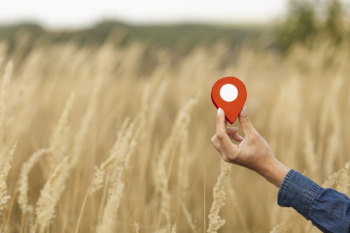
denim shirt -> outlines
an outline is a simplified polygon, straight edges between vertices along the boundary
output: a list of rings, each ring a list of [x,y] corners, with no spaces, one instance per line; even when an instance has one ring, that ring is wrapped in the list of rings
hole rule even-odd
[[[325,189],[321,187],[305,176],[293,170],[290,170],[285,177],[279,189],[278,196],[278,205],[285,207],[292,207],[296,210],[308,220],[312,220],[310,221],[323,232],[338,233],[350,233],[350,199],[345,195],[329,188]]]

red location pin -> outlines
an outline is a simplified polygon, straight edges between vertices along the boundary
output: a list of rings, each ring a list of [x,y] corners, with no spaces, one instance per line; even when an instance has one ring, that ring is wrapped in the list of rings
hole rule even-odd
[[[244,83],[240,80],[234,77],[225,77],[218,80],[213,86],[211,94],[212,101],[216,108],[220,108],[224,110],[225,114],[227,120],[232,124],[234,123],[243,107],[247,97],[247,92]]]

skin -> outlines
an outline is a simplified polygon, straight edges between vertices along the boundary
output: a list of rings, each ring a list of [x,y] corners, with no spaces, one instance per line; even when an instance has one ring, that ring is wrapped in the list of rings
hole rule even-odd
[[[227,127],[227,122],[224,111],[219,107],[216,120],[216,134],[211,139],[212,143],[217,151],[220,153],[224,161],[230,163],[242,166],[250,169],[256,172],[278,188],[279,188],[284,178],[290,169],[275,158],[268,144],[260,135],[253,126],[249,119],[247,112],[247,106],[245,106],[239,115],[238,120],[245,135],[244,138],[237,133],[238,129],[237,127]],[[238,145],[234,144],[231,140],[233,140],[240,143]]]

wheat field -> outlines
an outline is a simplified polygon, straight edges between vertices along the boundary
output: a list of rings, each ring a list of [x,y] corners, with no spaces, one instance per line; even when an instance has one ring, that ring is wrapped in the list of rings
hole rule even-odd
[[[215,131],[216,110],[210,99],[211,88],[217,79],[226,76],[236,76],[246,84],[248,113],[253,124],[270,145],[275,156],[289,167],[305,174],[324,187],[332,187],[347,194],[349,190],[350,128],[350,66],[349,45],[343,44],[337,47],[321,38],[310,49],[297,44],[285,57],[261,45],[248,42],[231,49],[222,40],[209,47],[199,46],[177,60],[170,50],[156,49],[145,55],[147,46],[139,41],[124,47],[116,46],[109,40],[99,47],[81,47],[73,42],[50,45],[41,40],[29,50],[25,40],[19,41],[10,56],[5,55],[9,45],[0,43],[1,66],[0,119],[0,159],[1,165],[0,188],[1,232],[141,232],[319,232],[293,210],[277,206],[277,189],[252,171],[222,162],[220,157],[209,141]]]

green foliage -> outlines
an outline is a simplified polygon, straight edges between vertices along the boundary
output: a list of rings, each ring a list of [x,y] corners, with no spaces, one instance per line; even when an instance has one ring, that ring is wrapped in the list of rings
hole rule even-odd
[[[344,5],[338,0],[324,0],[326,1],[318,0],[289,0],[288,11],[287,15],[284,21],[276,28],[275,33],[276,43],[278,48],[283,51],[287,51],[294,43],[301,43],[305,44],[312,43],[317,36],[322,35],[327,37],[337,43],[338,42],[347,37],[348,33],[343,30],[344,11],[343,13]]]
[[[334,39],[338,41],[344,36],[343,25],[343,15],[342,4],[337,0],[331,0],[327,8],[328,10],[327,19],[324,26],[324,30]]]
[[[276,41],[278,46],[282,51],[286,51],[293,44],[297,42],[302,42],[302,43],[306,42],[309,37],[314,37],[317,31],[316,27],[315,18],[315,12],[311,2],[302,1],[296,0],[289,0],[288,14],[284,22],[279,25],[276,31]]]

